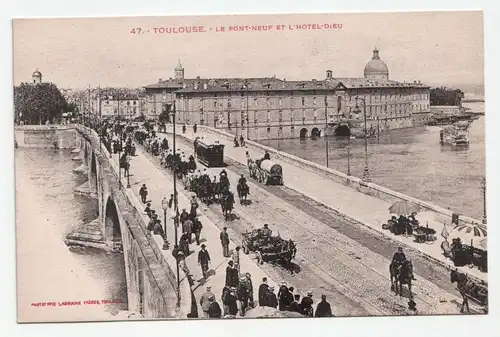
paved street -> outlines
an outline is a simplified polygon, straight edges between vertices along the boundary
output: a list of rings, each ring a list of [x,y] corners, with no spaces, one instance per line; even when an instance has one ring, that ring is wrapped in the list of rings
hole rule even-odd
[[[390,218],[388,210],[391,204],[385,201],[356,191],[351,188],[335,182],[320,175],[303,169],[286,162],[274,160],[283,167],[285,186],[306,196],[317,203],[325,205],[341,214],[345,214],[374,230],[396,241],[402,242],[418,252],[422,252],[441,262],[454,268],[451,261],[443,256],[440,248],[442,224],[436,221],[435,215],[430,212],[421,212],[416,218],[421,222],[436,230],[438,240],[431,244],[415,243],[413,237],[396,236],[387,231],[382,229],[382,225]],[[208,141],[218,141],[225,146],[224,157],[246,166],[246,150],[253,159],[262,158],[265,152],[240,148],[234,148],[232,142],[208,133],[199,131],[196,136],[203,137]],[[488,274],[480,272],[477,268],[458,267],[464,272],[486,281]],[[195,136],[189,127],[184,135],[179,126],[177,132],[187,138],[194,140]]]
[[[253,183],[249,179],[251,205],[245,206],[236,205],[235,213],[237,217],[230,225],[240,238],[244,231],[262,227],[263,223],[269,223],[274,233],[279,233],[286,239],[291,238],[298,243],[298,252],[295,263],[293,275],[281,267],[265,264],[261,267],[277,279],[285,279],[301,292],[312,290],[318,297],[322,293],[326,294],[336,315],[397,315],[404,314],[408,299],[401,299],[391,294],[388,265],[397,246],[359,226],[351,226],[327,209],[293,191],[279,187],[265,187]],[[416,265],[417,279],[414,283],[412,291],[422,314],[458,313],[457,305],[461,300],[449,281],[449,275],[447,271],[421,258],[410,256]],[[234,190],[239,174],[247,171],[233,162],[227,169]],[[218,206],[213,205],[203,211],[215,222],[221,222],[222,215]],[[179,139],[177,148],[189,155],[192,151],[192,145]]]
[[[201,267],[198,266],[197,259],[200,248],[195,242],[190,245],[191,254],[185,259],[195,281],[194,291],[199,307],[199,298],[205,291],[206,285],[210,285],[217,301],[222,305],[220,300],[225,282],[225,270],[230,259],[223,257],[219,236],[220,230],[213,222],[204,215],[200,214],[199,218],[203,225],[200,242],[206,244],[211,260],[208,279],[206,283],[202,276]],[[145,183],[148,188],[148,199],[151,203],[151,208],[154,209],[163,223],[163,214],[161,201],[165,195],[168,199],[173,192],[173,182],[154,165],[144,154],[141,148],[138,148],[138,155],[131,160],[130,187],[140,201],[139,192],[140,186]],[[252,279],[255,296],[257,296],[258,288],[263,277],[268,277],[268,283],[276,287],[276,283],[265,273],[247,256],[241,253],[240,262],[240,273],[250,272]],[[183,192],[182,184],[178,184],[179,197],[179,211],[185,208],[189,211],[189,200]],[[167,236],[170,243],[170,248],[173,248],[175,233],[173,222],[167,214]],[[236,246],[230,231],[229,235],[231,240],[230,250]],[[113,154],[113,158],[118,164],[118,156]],[[126,186],[126,178],[123,178],[123,186]],[[179,227],[179,238],[183,229]],[[171,255],[171,250],[163,252]],[[147,205],[139,205],[144,209]],[[201,308],[197,308],[201,316]]]

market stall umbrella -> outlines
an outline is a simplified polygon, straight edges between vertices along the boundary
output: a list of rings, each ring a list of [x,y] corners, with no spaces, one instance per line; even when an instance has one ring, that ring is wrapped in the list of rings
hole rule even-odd
[[[487,227],[483,224],[474,223],[472,224],[463,224],[455,226],[453,230],[453,234],[461,239],[465,244],[469,244],[469,241],[471,246],[478,246],[479,242],[487,237]]]
[[[399,201],[395,203],[389,208],[389,210],[391,214],[404,215],[409,215],[413,213],[414,212],[418,213],[420,211],[420,207],[416,204],[408,201]]]
[[[486,251],[487,251],[487,240],[489,239],[485,238],[481,240],[480,240],[478,244],[478,245]]]
[[[297,312],[287,311],[279,311],[278,309],[270,307],[257,307],[247,311],[244,318],[303,318],[306,317]]]

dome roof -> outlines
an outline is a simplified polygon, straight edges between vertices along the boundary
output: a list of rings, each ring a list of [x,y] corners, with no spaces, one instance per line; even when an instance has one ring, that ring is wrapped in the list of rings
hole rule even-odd
[[[364,72],[365,79],[366,78],[373,77],[381,77],[388,78],[389,72],[387,65],[380,59],[379,54],[379,52],[376,47],[373,52],[373,55],[372,60],[369,61],[365,67]]]
[[[34,77],[40,77],[42,76],[41,72],[37,71],[39,70],[37,68],[32,75]]]

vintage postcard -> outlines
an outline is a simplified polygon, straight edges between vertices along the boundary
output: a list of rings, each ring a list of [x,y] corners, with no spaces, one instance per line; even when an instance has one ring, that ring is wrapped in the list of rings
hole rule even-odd
[[[483,13],[479,11],[430,12],[77,18],[13,19],[15,164],[16,174],[17,302],[18,322],[106,321],[110,320],[435,315],[488,314],[487,214],[486,207]]]

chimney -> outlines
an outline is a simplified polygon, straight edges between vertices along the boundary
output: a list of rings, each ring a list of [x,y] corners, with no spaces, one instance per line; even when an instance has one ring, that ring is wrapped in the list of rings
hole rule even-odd
[[[208,86],[207,82],[206,84],[205,82],[203,85],[204,90],[207,90]]]
[[[200,79],[200,76],[195,77],[198,79]]]
[[[158,82],[160,82],[158,83],[162,82],[162,78],[159,78]]]
[[[332,71],[331,70],[327,70],[326,73],[326,78],[327,80],[331,80],[333,78],[332,73]]]

